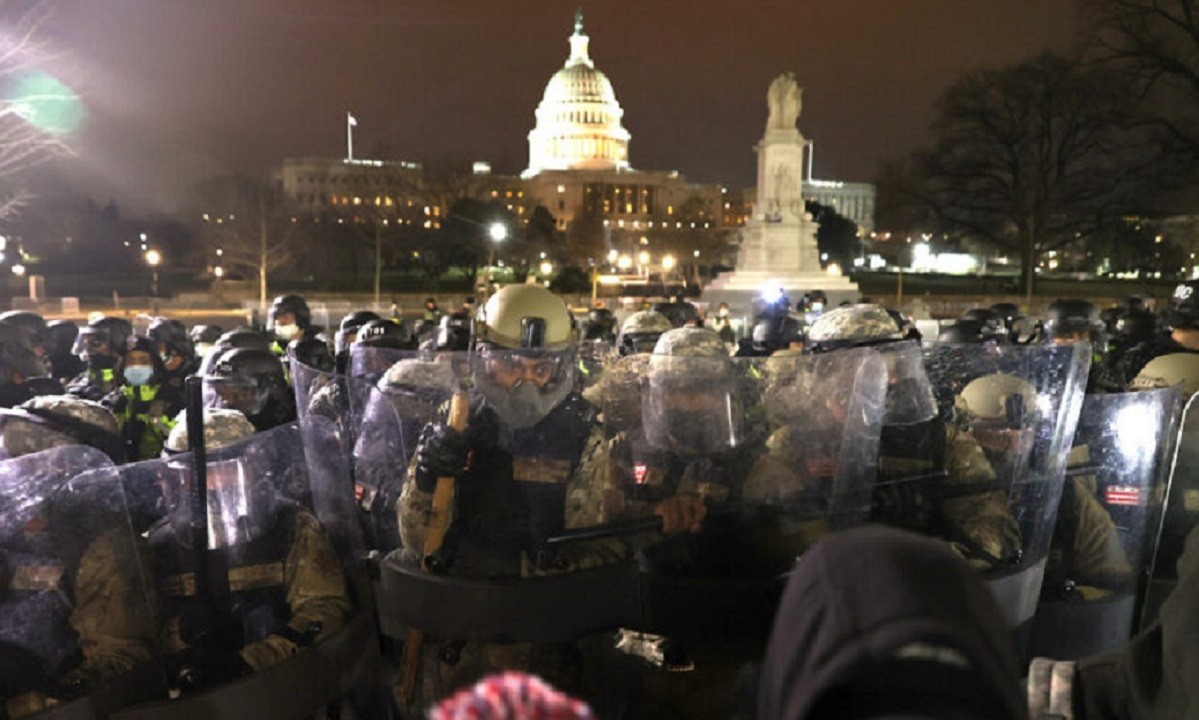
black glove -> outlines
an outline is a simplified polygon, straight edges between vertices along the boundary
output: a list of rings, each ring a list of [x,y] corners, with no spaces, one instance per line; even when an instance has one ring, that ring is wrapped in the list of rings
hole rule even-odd
[[[179,619],[179,637],[185,645],[196,647],[240,647],[244,641],[242,625],[229,614],[221,611],[206,598],[192,597],[181,607]]]
[[[427,425],[422,432],[415,451],[415,478],[418,489],[424,492],[433,492],[438,478],[443,477],[459,476],[465,469],[471,447],[466,434],[453,429],[446,423],[438,422]]]
[[[181,690],[193,690],[217,685],[231,681],[251,673],[253,669],[242,659],[238,648],[212,646],[208,647],[189,647],[176,654],[172,663],[171,681]]]

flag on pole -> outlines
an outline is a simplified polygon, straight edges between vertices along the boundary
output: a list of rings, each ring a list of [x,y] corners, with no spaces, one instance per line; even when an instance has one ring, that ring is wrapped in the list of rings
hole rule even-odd
[[[358,123],[357,119],[351,113],[347,113],[348,121],[349,126],[356,127]]]

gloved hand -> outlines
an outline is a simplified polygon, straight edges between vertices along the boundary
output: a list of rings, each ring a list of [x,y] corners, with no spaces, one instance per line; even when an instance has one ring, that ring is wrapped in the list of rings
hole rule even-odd
[[[233,617],[217,608],[206,598],[195,597],[188,600],[181,608],[179,619],[179,635],[184,645],[210,647],[214,646],[237,647],[243,643],[243,628]]]
[[[210,647],[189,647],[177,654],[173,663],[172,681],[182,690],[193,690],[217,685],[228,682],[253,672],[236,648],[219,646]]]
[[[415,451],[415,478],[418,489],[424,492],[433,492],[438,478],[461,475],[465,470],[470,450],[470,445],[466,434],[455,430],[443,421],[427,425],[422,432]]]

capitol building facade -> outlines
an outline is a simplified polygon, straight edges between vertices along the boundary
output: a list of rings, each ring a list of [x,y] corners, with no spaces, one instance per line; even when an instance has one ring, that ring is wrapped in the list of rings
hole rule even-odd
[[[645,234],[712,232],[744,224],[745,215],[739,211],[741,194],[715,184],[691,183],[677,171],[640,170],[631,166],[631,134],[624,124],[625,114],[612,83],[593,59],[581,8],[576,14],[566,62],[550,78],[534,114],[534,125],[528,134],[529,166],[518,176],[491,173],[488,163],[476,163],[470,181],[462,186],[479,199],[500,200],[517,219],[528,219],[536,207],[543,206],[553,215],[558,230],[569,234],[583,226],[601,231],[606,245],[621,252],[646,243]],[[425,227],[438,227],[448,209],[445,201],[422,191],[422,167],[417,163],[359,159],[296,158],[284,160],[274,179],[298,211],[315,215],[336,213],[340,218],[366,205],[401,223],[423,223]]]

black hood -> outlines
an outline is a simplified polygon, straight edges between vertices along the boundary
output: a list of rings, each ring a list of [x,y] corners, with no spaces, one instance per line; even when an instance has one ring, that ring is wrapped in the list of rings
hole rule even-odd
[[[757,717],[779,720],[830,718],[857,720],[894,717],[1001,719],[1027,718],[1015,652],[994,599],[981,578],[943,543],[890,528],[871,527],[828,536],[798,560],[782,599],[769,642],[759,690]]]

